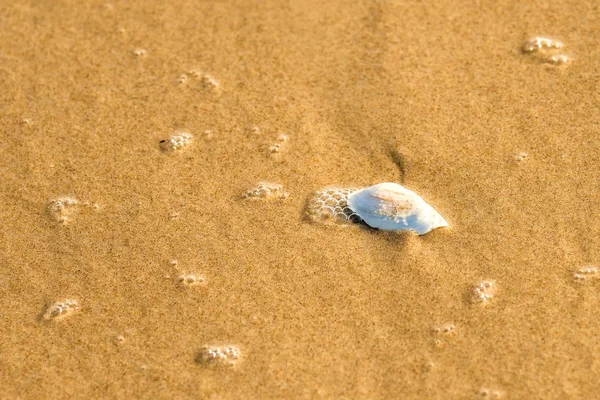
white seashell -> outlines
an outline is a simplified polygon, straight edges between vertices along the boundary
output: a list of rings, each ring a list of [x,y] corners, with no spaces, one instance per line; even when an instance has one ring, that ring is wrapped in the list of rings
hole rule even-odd
[[[415,193],[395,183],[381,183],[355,192],[348,197],[348,206],[371,227],[386,230],[412,230],[422,235],[436,228],[449,226],[445,219],[420,197]]]

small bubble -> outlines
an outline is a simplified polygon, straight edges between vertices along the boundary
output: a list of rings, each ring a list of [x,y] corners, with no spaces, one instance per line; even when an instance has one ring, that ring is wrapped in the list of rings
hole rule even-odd
[[[115,341],[118,343],[116,344],[121,344],[125,342],[125,337],[122,335],[118,335],[115,339]]]
[[[188,80],[188,76],[186,74],[182,74],[176,79],[176,83],[181,84],[185,84]]]
[[[238,347],[229,345],[230,346],[205,346],[201,349],[196,358],[196,362],[202,365],[209,366],[233,366],[241,359],[241,352]]]
[[[329,187],[315,192],[308,201],[305,210],[305,214],[309,220],[316,222],[325,223],[331,222],[337,224],[357,223],[363,220],[347,206],[348,197],[358,189]]]
[[[522,152],[518,152],[515,156],[515,160],[519,162],[524,162],[529,156],[530,155],[526,152],[520,151]]]
[[[169,260],[169,265],[173,266],[177,266],[179,264],[178,260],[174,259],[170,261]]]
[[[563,43],[557,40],[541,37],[534,37],[527,40],[522,46],[522,51],[525,53],[533,53],[546,50],[555,50],[563,48]]]
[[[497,287],[494,281],[488,280],[484,280],[472,288],[471,296],[474,303],[486,304],[492,300],[495,295],[497,291]]]
[[[456,329],[455,325],[451,323],[448,323],[443,325],[438,329],[440,329],[440,333],[446,335],[455,335],[456,333],[455,329]]]
[[[581,268],[574,272],[573,276],[576,281],[581,281],[581,282],[592,279],[596,278],[596,279],[600,277],[599,270],[595,267],[589,266],[587,267]]]
[[[260,133],[260,128],[257,126],[253,126],[252,128],[251,126],[250,132],[254,135],[259,135]]]
[[[70,222],[75,215],[79,212],[80,206],[80,202],[76,199],[72,197],[63,196],[56,199],[50,200],[47,205],[48,212],[53,219],[58,222],[62,224],[66,224]]]
[[[192,286],[201,285],[205,284],[206,280],[204,276],[199,274],[191,273],[182,273],[177,276],[176,281],[178,283],[183,286]]]
[[[289,140],[289,136],[287,134],[281,133],[280,133],[273,144],[269,146],[269,153],[274,154],[279,153],[286,149],[286,144]]]
[[[190,145],[193,139],[192,135],[186,132],[181,132],[174,135],[167,139],[159,141],[160,148],[165,152],[172,152],[180,150]]]
[[[521,49],[522,53],[539,62],[549,64],[555,66],[559,66],[567,64],[571,62],[571,57],[565,54],[561,53],[564,46],[562,42],[553,39],[541,37],[536,37],[529,39],[522,45]]]
[[[212,76],[208,74],[206,74],[202,76],[201,81],[202,86],[206,88],[214,91],[218,91],[220,88],[220,83]]]
[[[477,396],[478,398],[491,399],[498,399],[502,397],[502,392],[498,390],[492,390],[488,388],[482,388],[477,392]]]
[[[133,55],[135,55],[137,57],[144,57],[147,55],[147,51],[145,49],[139,48],[137,48],[133,50]]]
[[[31,125],[33,121],[32,120],[31,118],[23,118],[21,121],[22,124],[27,125]]]
[[[261,181],[254,187],[248,190],[242,194],[242,198],[259,200],[260,199],[286,199],[289,195],[287,191],[285,191],[282,185],[270,182],[265,181]]]
[[[558,66],[563,65],[568,63],[572,60],[571,59],[568,55],[563,54],[559,54],[557,55],[553,55],[549,57],[544,60],[546,63]]]
[[[65,300],[60,300],[53,303],[48,307],[42,316],[44,320],[59,320],[65,318],[69,316],[79,309],[78,301],[74,299],[63,299]]]
[[[204,139],[208,140],[212,140],[214,137],[214,132],[211,130],[205,130],[204,129],[203,134]]]

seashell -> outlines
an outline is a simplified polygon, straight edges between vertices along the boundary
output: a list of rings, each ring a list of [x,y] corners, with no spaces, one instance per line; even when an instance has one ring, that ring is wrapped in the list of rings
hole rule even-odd
[[[422,235],[436,228],[449,226],[442,216],[419,196],[415,193],[395,183],[381,183],[352,193],[348,199],[348,206],[371,227],[386,230],[412,230]]]

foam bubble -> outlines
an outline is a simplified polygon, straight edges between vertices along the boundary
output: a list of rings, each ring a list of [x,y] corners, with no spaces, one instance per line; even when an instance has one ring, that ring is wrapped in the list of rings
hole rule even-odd
[[[600,277],[599,271],[598,268],[589,266],[587,267],[581,268],[574,272],[573,277],[574,277],[576,281],[584,281],[596,278],[596,279]]]
[[[563,54],[556,54],[558,55],[553,55],[549,57],[544,59],[545,62],[549,64],[559,66],[567,64],[571,62],[571,58],[567,55]]]
[[[145,57],[147,54],[147,50],[146,50],[142,48],[137,48],[132,51],[132,53],[137,57]]]
[[[288,135],[284,133],[280,133],[273,144],[269,146],[269,151],[271,154],[275,154],[280,153],[285,150],[286,150],[287,146],[287,142],[289,141],[289,137]]]
[[[546,50],[555,50],[563,48],[563,43],[560,41],[548,38],[542,37],[534,37],[525,41],[521,48],[524,53],[534,53]]]
[[[76,299],[64,299],[62,300],[56,301],[49,306],[44,313],[42,317],[45,320],[58,320],[63,319],[71,315],[80,308]]]
[[[184,84],[187,83],[188,79],[188,75],[186,74],[182,74],[176,79],[176,83],[180,84]]]
[[[161,140],[159,143],[161,149],[165,152],[170,152],[179,151],[187,147],[191,144],[193,140],[193,136],[189,133],[185,132],[181,132],[172,136],[167,139]]]
[[[495,282],[490,280],[485,280],[475,285],[472,289],[472,301],[475,303],[486,304],[490,302],[494,297],[497,291],[497,286]]]
[[[66,196],[62,196],[55,199],[50,200],[47,205],[48,212],[53,219],[58,222],[62,224],[66,224],[72,220],[79,211],[80,202],[75,198]]]
[[[216,95],[220,94],[222,90],[220,82],[210,74],[204,74],[200,79],[200,84],[202,88],[211,92]]]
[[[456,334],[456,326],[452,323],[446,323],[440,326],[435,326],[432,328],[432,332],[437,335],[442,335],[451,336]]]
[[[527,152],[521,151],[522,152],[518,152],[515,156],[515,160],[519,162],[524,162],[527,158],[528,160],[529,155]]]
[[[571,57],[563,53],[563,43],[557,40],[543,37],[533,37],[524,42],[521,48],[522,53],[539,62],[549,64],[555,66],[561,66],[571,62]]]
[[[254,187],[248,190],[242,194],[242,197],[248,199],[260,200],[263,199],[265,200],[270,199],[286,199],[290,194],[286,191],[285,191],[282,185],[276,183],[265,181],[261,181]]]
[[[477,397],[479,398],[488,399],[498,399],[502,397],[502,391],[490,389],[485,387],[480,389],[477,393]]]
[[[201,349],[196,358],[196,362],[202,365],[209,366],[233,366],[238,363],[242,354],[240,349],[236,346],[229,345],[227,346],[210,346],[206,345]]]
[[[52,219],[61,224],[65,225],[71,222],[80,213],[82,209],[89,209],[90,207],[94,211],[98,210],[101,206],[97,203],[91,203],[88,201],[81,201],[73,197],[67,196],[61,196],[57,198],[49,200],[47,204],[47,212]]]
[[[343,224],[361,222],[360,217],[352,210],[348,206],[348,197],[358,189],[350,188],[345,188],[329,187],[315,192],[308,201],[305,211],[306,216],[311,220],[315,222],[326,223],[339,223]]]
[[[452,323],[446,323],[439,326],[435,326],[431,329],[434,336],[433,343],[436,347],[441,348],[445,346],[448,340],[456,335],[456,326]]]
[[[180,273],[176,278],[177,283],[183,286],[193,286],[202,285],[206,283],[206,279],[203,275],[195,273]]]

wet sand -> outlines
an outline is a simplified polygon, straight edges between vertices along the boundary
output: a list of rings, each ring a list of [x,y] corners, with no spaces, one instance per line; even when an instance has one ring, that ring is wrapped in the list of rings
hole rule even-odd
[[[600,375],[600,274],[577,270],[600,266],[600,137],[598,133],[600,16],[597,4],[583,1],[503,2],[293,1],[160,2],[156,1],[10,2],[0,4],[0,156],[0,300],[0,388],[4,399],[113,398],[220,398],[475,399],[595,399]],[[329,185],[357,187],[395,181],[422,195],[452,226],[423,235],[377,231],[357,225],[335,226],[311,222],[303,214],[310,194]],[[562,41],[570,62],[555,66],[520,50],[525,40],[538,34]],[[289,194],[288,198],[249,200],[241,196],[261,179],[281,184]],[[160,142],[185,130],[194,140],[175,151],[163,151]],[[76,300],[77,308],[57,318],[45,312],[54,301]],[[476,288],[482,281],[494,282],[493,297],[478,302]],[[49,203],[64,196],[78,202],[58,211]],[[181,276],[202,277],[198,285],[181,282]]]

